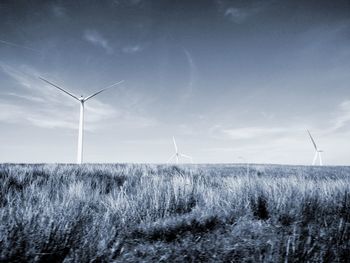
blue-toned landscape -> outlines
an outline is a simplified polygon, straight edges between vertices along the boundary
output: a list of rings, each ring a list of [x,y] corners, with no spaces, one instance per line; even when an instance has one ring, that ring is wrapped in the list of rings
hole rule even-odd
[[[263,0],[7,0],[0,0],[0,263],[87,263],[220,262],[267,263],[350,263],[350,0]]]

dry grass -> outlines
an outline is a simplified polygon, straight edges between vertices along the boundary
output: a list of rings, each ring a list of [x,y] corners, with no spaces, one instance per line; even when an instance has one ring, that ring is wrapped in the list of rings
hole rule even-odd
[[[122,165],[0,165],[0,262],[195,262],[201,261],[213,262],[348,262],[350,253],[350,167],[330,167],[252,166],[248,177],[245,166],[215,165],[189,166]]]

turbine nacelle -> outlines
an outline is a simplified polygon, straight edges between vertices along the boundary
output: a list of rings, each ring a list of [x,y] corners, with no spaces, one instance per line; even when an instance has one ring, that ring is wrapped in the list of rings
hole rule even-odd
[[[175,159],[176,160],[176,164],[178,164],[180,160],[180,158],[182,158],[189,159],[192,164],[193,162],[193,161],[192,157],[181,153],[179,153],[177,145],[174,137],[173,136],[173,141],[175,152],[168,160],[167,162],[168,164],[171,160]]]

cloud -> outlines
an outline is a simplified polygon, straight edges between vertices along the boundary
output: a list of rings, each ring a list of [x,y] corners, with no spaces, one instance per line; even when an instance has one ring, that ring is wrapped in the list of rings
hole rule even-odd
[[[290,124],[281,127],[277,126],[253,126],[238,128],[227,128],[221,125],[212,126],[212,138],[216,140],[214,146],[201,149],[212,156],[221,156],[220,158],[226,159],[230,162],[237,162],[266,163],[299,163],[303,164],[309,160],[308,157],[312,158],[313,151],[313,147],[305,130],[294,124]],[[314,132],[318,143],[320,143],[321,147],[325,145],[319,132]],[[239,156],[244,156],[245,160],[239,159]],[[314,130],[311,126],[310,130]]]
[[[16,105],[14,105],[1,101],[0,102],[0,121],[3,121],[11,123],[16,122],[23,116],[24,112],[22,108]]]
[[[133,5],[138,5],[143,1],[141,0],[129,0],[129,3]]]
[[[100,47],[102,48],[109,54],[113,53],[113,49],[110,45],[108,41],[98,32],[94,30],[86,30],[84,33],[84,39],[90,43],[98,47]]]
[[[66,16],[66,12],[65,8],[61,7],[63,6],[53,5],[52,8],[52,12],[54,16],[59,18],[64,17]]]
[[[10,42],[5,40],[1,40],[0,38],[0,43],[5,45],[14,47],[24,49],[38,53],[41,53],[41,51],[27,46],[18,44],[16,43]]]
[[[98,100],[94,99],[95,100],[90,100],[87,102],[85,107],[88,114],[86,117],[87,124],[97,123],[103,120],[109,119],[113,117],[120,116],[120,112],[110,105],[103,103]]]
[[[213,139],[219,139],[242,140],[250,140],[255,141],[263,139],[277,139],[287,138],[302,134],[306,134],[306,127],[300,123],[291,123],[286,125],[276,126],[266,126],[268,125],[260,126],[251,126],[235,128],[224,126],[226,125],[214,125],[209,129],[209,133]],[[309,127],[310,129],[313,127]]]
[[[33,125],[46,128],[64,128],[77,129],[76,124],[79,112],[79,104],[54,88],[40,81],[36,76],[42,75],[38,71],[33,68],[26,66],[22,66],[16,69],[8,65],[0,64],[0,69],[16,83],[20,89],[18,93],[13,92],[3,93],[10,98],[0,100],[0,121],[12,123],[20,123],[27,122]],[[117,111],[111,106],[94,99],[87,104],[86,109],[89,113],[86,119],[86,126],[87,130],[96,130],[100,126],[99,121],[112,118],[117,115]]]
[[[76,128],[72,118],[64,118],[64,114],[59,114],[58,111],[54,112],[49,116],[45,114],[45,109],[43,113],[43,111],[37,110],[33,107],[28,107],[21,105],[11,104],[7,102],[0,100],[0,121],[3,122],[12,123],[31,124],[39,127],[48,128],[59,128],[63,127],[66,128],[75,129]]]
[[[24,95],[20,94],[15,94],[17,93],[8,92],[10,93],[1,93],[4,95],[10,96],[25,100],[35,102],[43,102],[46,101],[42,98],[38,97],[25,94]]]
[[[238,8],[231,7],[225,10],[224,16],[229,18],[231,20],[238,24],[244,22],[249,15],[249,13],[245,10]]]
[[[246,139],[254,139],[269,136],[275,136],[279,134],[283,134],[287,130],[283,128],[275,128],[255,127],[246,127],[244,128],[228,129],[224,129],[223,128],[222,133],[226,135],[231,139],[235,140]]]
[[[131,54],[139,52],[143,50],[143,48],[139,45],[134,45],[132,46],[127,46],[123,48],[122,47],[122,52],[124,53]]]
[[[232,1],[224,0],[217,0],[216,2],[219,10],[223,15],[224,17],[237,24],[241,24],[245,22],[250,18],[258,14],[266,9],[269,5],[273,3],[273,1],[269,1],[253,2],[252,3],[246,2],[242,2],[239,6],[238,4],[232,5]]]
[[[29,123],[36,126],[46,128],[60,128],[77,129],[77,123],[79,116],[79,103],[65,94],[38,79],[37,76],[43,75],[37,70],[28,66],[21,66],[16,68],[0,63],[0,70],[8,76],[19,88],[18,92],[8,92],[2,93],[7,96],[0,99],[0,121],[10,123]],[[95,98],[87,102],[85,106],[86,112],[85,118],[86,130],[93,131],[112,125],[121,125],[136,128],[149,126],[153,126],[158,122],[154,119],[143,115],[140,108],[141,102],[143,98],[138,96],[130,90],[121,88],[119,96],[121,103],[116,107],[102,102]],[[112,118],[116,122],[102,122],[105,120],[111,120]]]
[[[338,111],[336,116],[334,119],[333,124],[332,131],[336,131],[341,129],[345,127],[349,124],[350,124],[350,100],[346,100],[341,103],[340,104],[338,107]]]
[[[119,6],[119,5],[136,6],[143,5],[141,4],[145,1],[141,0],[112,0],[112,4]]]
[[[0,63],[0,70],[14,80],[22,87],[32,90],[34,89],[33,82],[34,76],[39,76],[38,72],[33,69],[28,68],[24,66],[21,66],[20,69],[15,69],[15,68],[5,64]]]

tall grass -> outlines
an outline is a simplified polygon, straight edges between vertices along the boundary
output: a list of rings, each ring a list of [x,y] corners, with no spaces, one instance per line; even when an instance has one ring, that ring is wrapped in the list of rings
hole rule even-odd
[[[219,165],[182,166],[142,165],[123,164],[115,165],[20,165],[2,164],[0,170],[0,262],[201,262],[349,262],[350,248],[350,167],[332,167],[252,166],[248,175],[245,166]]]

